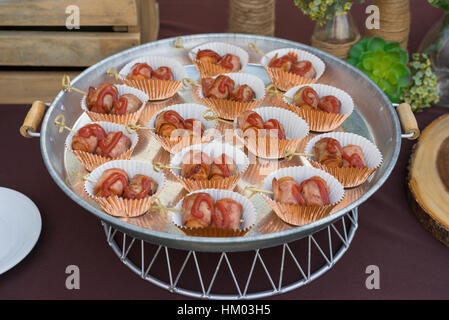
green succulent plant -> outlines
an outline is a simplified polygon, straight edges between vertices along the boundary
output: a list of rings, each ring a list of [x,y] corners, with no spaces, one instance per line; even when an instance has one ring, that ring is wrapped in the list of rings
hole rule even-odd
[[[428,0],[428,1],[432,6],[443,9],[444,11],[449,12],[449,1],[447,0]]]
[[[426,54],[414,54],[410,65],[413,75],[411,81],[401,97],[403,101],[411,105],[413,111],[417,112],[421,112],[423,108],[427,108],[431,106],[432,103],[437,103],[439,100],[439,94],[437,86],[437,78],[431,68],[431,62]]]
[[[387,42],[381,38],[378,37],[374,38],[364,38],[354,45],[351,48],[347,62],[355,66],[369,76],[373,81],[377,83],[393,103],[399,103],[401,99],[402,90],[407,87],[410,82],[411,72],[407,65],[409,60],[408,52],[401,48],[397,42]]]

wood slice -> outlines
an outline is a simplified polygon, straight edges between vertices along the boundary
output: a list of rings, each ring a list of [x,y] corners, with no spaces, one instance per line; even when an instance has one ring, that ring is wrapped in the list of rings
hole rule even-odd
[[[435,120],[424,130],[417,144],[416,144],[410,160],[408,181],[409,191],[409,198],[413,211],[425,228],[436,238],[444,244],[449,247],[449,113]]]

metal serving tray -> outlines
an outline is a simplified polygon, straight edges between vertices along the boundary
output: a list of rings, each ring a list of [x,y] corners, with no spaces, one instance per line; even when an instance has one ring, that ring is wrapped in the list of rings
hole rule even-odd
[[[43,121],[41,132],[41,148],[44,161],[52,177],[62,190],[82,207],[113,227],[134,237],[152,243],[178,249],[213,252],[245,251],[275,246],[302,238],[324,228],[364,202],[383,184],[391,172],[396,162],[400,148],[401,138],[400,125],[394,108],[378,86],[362,73],[345,62],[314,48],[294,42],[276,38],[238,34],[203,34],[183,37],[185,47],[191,48],[207,42],[218,41],[230,43],[241,47],[250,53],[250,64],[245,71],[258,76],[268,85],[270,81],[264,69],[258,63],[261,57],[248,49],[248,43],[253,42],[261,50],[265,52],[280,48],[298,48],[309,51],[321,58],[326,63],[326,71],[318,82],[335,86],[344,90],[352,96],[356,106],[355,111],[338,130],[357,133],[374,142],[383,154],[383,164],[367,182],[358,188],[347,189],[345,198],[328,217],[302,227],[296,227],[285,224],[272,212],[259,195],[254,196],[252,200],[258,212],[257,224],[245,237],[231,238],[206,238],[186,236],[170,223],[168,217],[152,211],[141,218],[127,219],[115,218],[106,214],[92,201],[86,198],[82,192],[82,183],[77,174],[84,170],[74,156],[63,147],[67,133],[59,134],[58,128],[52,124],[56,116],[63,113],[67,120],[67,125],[76,129],[88,121],[87,115],[83,114],[80,107],[81,94],[74,92],[60,92],[52,103]],[[87,91],[89,86],[105,82],[115,82],[105,74],[109,66],[119,69],[131,60],[142,56],[153,55],[162,55],[177,58],[185,67],[190,78],[195,80],[199,77],[186,52],[174,47],[175,37],[147,44],[122,52],[104,60],[89,68],[71,82],[74,87]],[[145,130],[139,132],[141,140],[132,157],[137,160],[168,162],[170,157]],[[174,206],[187,192],[168,174],[168,183],[160,198],[165,205]],[[256,185],[267,173],[259,177],[246,175],[235,190],[240,192],[248,185]],[[193,102],[191,89],[182,89],[172,103]],[[308,164],[306,160],[297,157],[288,163],[281,161],[280,166]],[[150,102],[155,109],[168,105],[172,101]],[[271,105],[273,101],[268,99],[262,105]]]

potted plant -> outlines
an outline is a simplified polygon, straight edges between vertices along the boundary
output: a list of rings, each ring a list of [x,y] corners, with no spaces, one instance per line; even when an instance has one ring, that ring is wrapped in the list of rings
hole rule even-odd
[[[364,38],[351,48],[347,62],[355,66],[369,76],[373,81],[377,83],[393,103],[398,103],[405,102],[411,105],[413,111],[418,112],[438,102],[439,96],[437,88],[437,77],[431,70],[429,57],[425,54],[413,54],[410,61],[408,52],[401,48],[398,42],[387,42],[383,38],[378,37],[374,38]]]
[[[445,106],[449,106],[449,0],[429,0],[429,3],[435,7],[442,9],[444,13],[442,16],[429,31],[423,39],[419,47],[419,51],[428,55],[430,59],[432,68],[438,78],[438,87],[440,95],[440,100],[439,105]]]
[[[306,15],[316,22],[315,29],[311,41],[313,46],[330,53],[342,59],[346,59],[349,51],[352,45],[360,40],[360,33],[350,13],[352,5],[352,1],[344,0],[294,0],[296,6]],[[364,0],[357,0],[360,2],[364,2]]]

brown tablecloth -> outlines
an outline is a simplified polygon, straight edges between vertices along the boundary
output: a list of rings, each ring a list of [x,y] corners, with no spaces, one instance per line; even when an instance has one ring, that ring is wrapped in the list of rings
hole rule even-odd
[[[144,281],[122,264],[107,244],[98,219],[75,204],[58,188],[49,175],[43,163],[38,139],[23,139],[18,131],[29,106],[4,106],[0,107],[0,129],[2,157],[0,169],[0,186],[14,189],[25,194],[35,202],[41,212],[43,225],[41,236],[34,250],[18,265],[0,277],[0,299],[179,299],[183,298]],[[349,250],[329,272],[306,286],[277,297],[282,299],[449,299],[449,249],[442,245],[423,229],[411,211],[407,201],[405,180],[408,161],[413,142],[404,141],[398,162],[390,177],[380,190],[359,208],[359,227]],[[207,32],[225,32],[227,23],[227,0],[206,1],[202,0],[159,0],[161,17],[161,37]],[[292,6],[293,1],[277,0],[277,36],[308,43],[313,25]],[[421,38],[440,12],[421,0],[412,0],[413,25],[410,46],[412,51],[416,49]],[[77,265],[81,272],[81,290],[70,290],[65,289],[66,276],[65,271],[68,265]],[[377,265],[380,270],[380,290],[367,290],[365,286],[367,275],[365,271],[368,265]],[[417,115],[421,129],[449,109],[435,107]],[[361,25],[363,18],[363,6],[356,5],[354,11]]]

